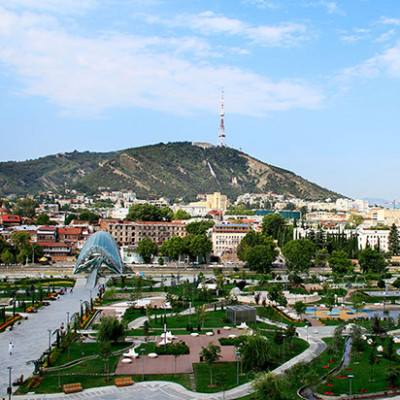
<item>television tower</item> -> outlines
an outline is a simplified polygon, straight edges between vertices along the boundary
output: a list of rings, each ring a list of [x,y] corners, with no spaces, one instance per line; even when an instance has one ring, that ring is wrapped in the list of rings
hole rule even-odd
[[[218,145],[221,147],[223,147],[223,141],[226,136],[225,134],[224,119],[224,92],[222,89],[221,98],[221,106],[220,117],[221,115],[219,133],[218,138],[219,136],[219,141]]]

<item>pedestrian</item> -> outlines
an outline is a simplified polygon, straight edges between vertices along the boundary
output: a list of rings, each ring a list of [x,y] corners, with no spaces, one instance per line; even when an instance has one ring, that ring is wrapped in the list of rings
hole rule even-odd
[[[11,341],[9,344],[9,354],[12,355],[13,353],[14,345]]]

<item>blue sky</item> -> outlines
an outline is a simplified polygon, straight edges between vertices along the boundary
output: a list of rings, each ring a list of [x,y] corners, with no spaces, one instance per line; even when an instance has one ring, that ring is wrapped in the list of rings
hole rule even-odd
[[[399,198],[398,178],[400,163],[399,151],[400,35],[400,2],[395,0],[58,0],[0,0],[0,110],[2,141],[0,160],[23,160],[60,152],[77,150],[108,151],[162,142],[191,140],[217,142],[221,88],[225,90],[225,108],[226,144],[244,151],[261,160],[293,171],[309,180],[354,198],[369,197]]]

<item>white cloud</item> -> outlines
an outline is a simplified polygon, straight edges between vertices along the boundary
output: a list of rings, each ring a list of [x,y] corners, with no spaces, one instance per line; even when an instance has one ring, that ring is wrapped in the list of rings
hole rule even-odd
[[[373,57],[360,64],[350,68],[344,69],[341,74],[341,79],[357,78],[366,79],[372,79],[384,75],[392,78],[399,79],[400,77],[400,40],[396,45]]]
[[[0,62],[8,66],[24,86],[20,93],[29,96],[41,96],[63,108],[67,112],[79,115],[99,114],[110,108],[135,107],[185,114],[218,108],[218,98],[216,94],[221,86],[225,87],[230,112],[251,115],[265,115],[274,110],[285,110],[295,108],[319,108],[324,99],[320,90],[302,81],[292,80],[273,81],[253,72],[226,65],[211,65],[206,58],[193,62],[186,56],[188,52],[195,55],[207,53],[209,49],[206,43],[192,38],[164,38],[114,34],[96,38],[85,38],[70,34],[51,18],[24,14],[18,15],[0,8]]]
[[[267,0],[245,0],[242,2],[252,5],[254,5],[259,8],[264,9],[268,8],[270,9],[274,9],[279,8],[279,5],[275,2]]]
[[[400,26],[400,19],[396,18],[391,18],[382,16],[380,20],[380,23],[387,25],[395,25]]]
[[[364,39],[368,38],[370,31],[369,29],[361,28],[354,28],[349,34],[345,34],[340,37],[341,42],[354,43]]]
[[[0,6],[5,7],[12,9],[22,8],[26,10],[32,10],[49,12],[62,13],[60,14],[69,13],[78,13],[83,12],[95,7],[98,3],[97,0],[0,0]]]
[[[383,42],[389,40],[395,36],[396,32],[396,30],[394,29],[390,29],[389,31],[382,33],[379,37],[374,40],[377,42]]]
[[[319,1],[313,1],[309,3],[304,3],[302,4],[308,7],[310,6],[313,7],[321,7],[325,8],[326,12],[330,14],[338,14],[345,15],[345,12],[339,7],[335,1],[321,0],[317,0]]]
[[[199,32],[206,35],[216,34],[237,35],[251,40],[256,43],[271,46],[286,46],[295,45],[306,39],[305,35],[307,30],[306,26],[302,24],[290,23],[284,23],[277,25],[266,25],[254,26],[238,19],[229,18],[215,13],[211,11],[207,11],[197,14],[181,14],[172,19],[162,20],[153,16],[148,16],[147,21],[151,23],[160,23],[166,26],[176,28],[184,28]]]

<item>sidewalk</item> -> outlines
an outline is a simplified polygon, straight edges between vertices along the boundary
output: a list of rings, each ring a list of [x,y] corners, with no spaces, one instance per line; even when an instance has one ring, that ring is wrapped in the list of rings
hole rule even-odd
[[[27,365],[27,361],[38,359],[49,346],[49,336],[48,329],[52,332],[61,326],[62,321],[65,325],[67,317],[66,313],[69,312],[71,317],[75,312],[79,312],[80,308],[80,300],[89,300],[89,289],[85,288],[86,278],[78,278],[73,291],[74,292],[60,296],[60,300],[52,301],[50,306],[41,308],[37,313],[28,314],[28,320],[23,320],[20,325],[14,325],[14,330],[3,332],[0,336],[0,396],[5,396],[7,391],[9,376],[7,367],[12,366],[12,382],[23,374],[26,379],[33,371],[33,365]],[[9,342],[13,342],[14,346],[14,354],[8,355],[8,346]],[[55,338],[53,335],[50,340],[54,342]]]

